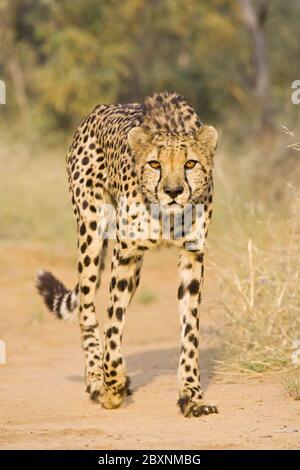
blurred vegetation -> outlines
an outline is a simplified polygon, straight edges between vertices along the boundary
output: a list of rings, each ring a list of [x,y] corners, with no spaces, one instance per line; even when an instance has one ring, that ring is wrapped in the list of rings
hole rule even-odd
[[[1,142],[0,161],[1,170],[0,175],[0,218],[1,222],[0,229],[0,240],[31,241],[35,242],[58,243],[65,245],[71,244],[70,251],[75,249],[76,226],[69,197],[64,158],[64,148],[52,145],[51,150],[46,149],[47,144],[42,146],[40,142],[32,141],[18,141],[12,142],[10,135],[8,139],[2,136]]]
[[[147,288],[144,288],[138,292],[137,297],[138,302],[145,305],[153,303],[156,299],[155,293],[151,290]]]
[[[205,121],[214,121],[226,127],[230,124],[244,135],[261,124],[276,125],[275,117],[289,115],[289,122],[282,123],[291,126],[299,114],[297,108],[290,103],[291,82],[298,78],[300,33],[299,24],[300,2],[296,0],[189,0],[183,2],[171,0],[72,0],[0,0],[0,76],[7,82],[8,104],[1,112],[12,122],[21,117],[47,129],[71,129],[98,103],[139,101],[156,90],[175,90],[187,97]]]

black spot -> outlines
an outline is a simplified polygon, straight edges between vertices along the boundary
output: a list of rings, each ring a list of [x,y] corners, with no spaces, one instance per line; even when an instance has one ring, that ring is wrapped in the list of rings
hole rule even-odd
[[[190,383],[194,382],[194,378],[191,376],[190,376],[186,378],[186,380],[189,384]]]
[[[189,324],[187,324],[185,328],[184,336],[185,336],[192,330],[192,326]]]
[[[86,295],[90,292],[90,288],[87,286],[82,286],[81,291],[82,289],[82,292]]]
[[[85,335],[83,336],[83,340],[86,341],[86,340],[94,338],[94,336],[90,334]]]
[[[110,343],[110,348],[114,350],[115,348],[116,350],[117,345],[116,345],[115,341],[111,340],[113,341],[110,341],[109,345]]]
[[[198,347],[199,342],[195,335],[193,334],[191,334],[188,339],[189,339],[189,341],[193,343],[196,348]]]
[[[197,261],[202,263],[204,258],[204,256],[202,252],[201,254],[197,254],[196,257],[196,259]]]
[[[117,286],[120,291],[124,291],[126,288],[128,284],[128,281],[125,279],[121,279],[123,280],[119,280]]]
[[[110,284],[112,290],[113,289],[114,289],[116,285],[116,279],[117,278],[113,277],[112,276]]]
[[[179,300],[183,298],[184,294],[184,288],[183,284],[180,284],[178,291],[178,298]]]
[[[123,308],[119,307],[116,310],[116,316],[119,321],[122,321],[123,315]]]
[[[91,260],[89,256],[87,256],[89,255],[85,256],[84,260],[84,264],[86,267],[90,265]]]
[[[93,303],[87,303],[83,305],[84,309],[89,309],[91,306],[94,310],[94,306]]]
[[[84,222],[80,227],[80,235],[84,236],[86,232],[86,228]]]
[[[89,225],[92,231],[93,230],[95,231],[97,228],[97,223],[96,221],[92,221],[92,223],[91,221]]]
[[[195,280],[192,280],[188,287],[188,289],[191,295],[195,295],[199,292],[200,284],[198,280],[194,279]]]
[[[110,319],[113,315],[113,308],[111,305],[108,309],[108,315]]]
[[[81,253],[85,253],[87,246],[86,242],[85,244],[84,242],[83,244],[80,248]]]
[[[110,328],[112,327],[108,328],[106,334],[107,338],[111,338],[112,334],[112,328]]]
[[[122,364],[123,360],[122,358],[117,359],[119,360],[114,360],[111,365],[113,368],[117,368],[118,366],[118,365]]]

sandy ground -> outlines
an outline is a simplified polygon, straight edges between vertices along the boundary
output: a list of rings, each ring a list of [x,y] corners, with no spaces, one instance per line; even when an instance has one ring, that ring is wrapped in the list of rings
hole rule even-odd
[[[139,291],[128,312],[124,348],[134,393],[122,408],[110,411],[90,402],[85,392],[82,373],[83,363],[77,324],[59,322],[46,312],[33,287],[33,275],[41,266],[50,269],[71,287],[75,281],[75,260],[61,250],[52,251],[43,246],[23,244],[14,249],[9,245],[1,245],[0,296],[1,300],[0,339],[5,341],[7,349],[7,364],[0,367],[0,449],[274,449],[300,448],[300,403],[289,399],[277,376],[250,379],[240,376],[223,378],[214,373],[214,359],[218,346],[210,333],[216,288],[215,275],[212,269],[207,269],[201,324],[202,333],[201,348],[202,381],[206,391],[206,398],[219,406],[220,414],[198,418],[186,419],[181,416],[175,404],[177,399],[176,370],[177,366],[179,329],[176,296],[177,286],[175,253],[171,251],[159,251],[147,256]],[[108,276],[106,272],[98,300],[98,313],[105,308],[107,301]]]

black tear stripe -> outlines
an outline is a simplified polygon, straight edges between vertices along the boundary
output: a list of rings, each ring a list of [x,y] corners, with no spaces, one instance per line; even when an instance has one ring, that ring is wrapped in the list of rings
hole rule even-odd
[[[158,187],[162,177],[161,170],[160,168],[160,170],[159,179],[155,188],[155,194],[157,200],[158,198]],[[162,148],[158,148],[158,151],[157,158],[159,158]]]
[[[158,187],[160,183],[161,179],[161,169],[160,172],[159,178],[157,184],[155,188],[155,195],[158,200]]]
[[[189,189],[189,201],[191,198],[192,194],[192,190],[189,183],[186,173],[186,170],[184,170],[184,179]]]

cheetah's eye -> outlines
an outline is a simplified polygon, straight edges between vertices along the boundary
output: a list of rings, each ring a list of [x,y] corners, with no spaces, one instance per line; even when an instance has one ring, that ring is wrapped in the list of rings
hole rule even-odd
[[[194,168],[197,162],[198,161],[193,160],[189,160],[185,163],[184,167],[185,165],[185,169],[190,169]]]
[[[148,164],[152,167],[150,168],[156,169],[160,169],[161,165],[159,161],[153,160],[151,161],[148,162]]]

